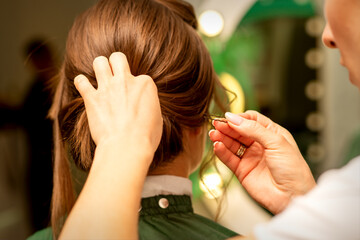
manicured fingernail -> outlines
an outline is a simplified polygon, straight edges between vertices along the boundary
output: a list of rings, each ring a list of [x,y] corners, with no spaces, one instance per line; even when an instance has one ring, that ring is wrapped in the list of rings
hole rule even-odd
[[[240,125],[243,121],[243,118],[235,114],[228,112],[226,112],[225,115],[226,119],[230,121],[232,123],[236,125]]]
[[[211,136],[212,132],[216,131],[213,129],[208,132],[209,138]]]

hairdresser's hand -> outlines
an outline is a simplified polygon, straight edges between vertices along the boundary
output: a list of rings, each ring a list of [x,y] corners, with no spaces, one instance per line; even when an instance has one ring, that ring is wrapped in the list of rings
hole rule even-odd
[[[214,152],[234,173],[238,179],[251,196],[253,198],[269,210],[275,214],[279,213],[286,208],[292,197],[304,194],[316,185],[315,181],[307,164],[300,152],[295,141],[289,132],[266,117],[255,111],[246,111],[248,112],[238,115],[226,113],[227,123],[216,121],[212,122],[216,129],[209,133],[211,139],[214,143]],[[235,155],[241,143],[248,147],[241,159]]]
[[[87,116],[92,137],[97,146],[95,151],[94,158],[87,180],[75,204],[66,220],[64,227],[60,235],[60,239],[138,239],[137,222],[142,188],[150,165],[161,138],[162,132],[162,119],[157,89],[152,79],[148,76],[139,76],[135,77],[131,74],[127,60],[124,54],[118,52],[111,55],[109,59],[102,57],[97,57],[94,61],[93,65],[98,85],[96,90],[85,76],[80,75],[75,78],[75,85],[84,100]]]
[[[93,139],[97,146],[111,139],[123,139],[128,143],[143,147],[150,147],[151,151],[155,152],[161,139],[162,131],[162,118],[156,85],[150,77],[143,75],[134,77],[131,73],[126,57],[123,53],[117,52],[111,55],[109,60],[105,57],[98,57],[93,61],[93,66],[98,84],[98,88],[96,90],[84,75],[80,75],[75,78],[75,84],[77,88],[84,100],[91,133]]]

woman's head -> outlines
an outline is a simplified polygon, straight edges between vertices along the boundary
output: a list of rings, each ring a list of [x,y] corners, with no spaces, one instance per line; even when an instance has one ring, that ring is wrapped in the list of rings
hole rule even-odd
[[[338,48],[341,55],[341,64],[345,66],[349,71],[350,81],[360,89],[360,70],[359,66],[360,62],[360,46],[359,42],[360,38],[360,32],[359,28],[360,20],[360,0],[325,0],[325,14],[327,19],[327,23],[323,35],[323,41],[328,48]]]
[[[93,59],[98,56],[110,56],[112,52],[120,51],[126,55],[133,75],[145,74],[151,76],[157,85],[164,123],[163,136],[155,155],[151,168],[155,168],[165,162],[170,161],[183,150],[183,130],[202,127],[207,119],[209,106],[217,80],[208,51],[196,31],[197,24],[193,8],[187,2],[172,0],[102,0],[94,6],[79,16],[75,21],[68,36],[64,61],[59,77],[59,81],[51,115],[55,119],[55,133],[56,131],[54,178],[53,211],[53,222],[70,210],[73,199],[69,190],[70,186],[69,176],[64,174],[68,169],[66,157],[68,151],[76,165],[85,170],[89,170],[92,162],[95,146],[91,138],[83,102],[79,94],[75,88],[73,80],[79,74],[84,74],[96,88],[97,84],[92,66]]]

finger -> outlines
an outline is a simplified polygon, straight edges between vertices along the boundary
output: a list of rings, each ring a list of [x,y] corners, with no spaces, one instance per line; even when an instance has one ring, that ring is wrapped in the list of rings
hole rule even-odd
[[[109,59],[110,65],[111,63],[111,68],[115,76],[123,77],[126,76],[131,73],[128,61],[126,55],[121,52],[114,52],[116,53],[112,53]]]
[[[275,123],[269,118],[256,111],[252,110],[247,110],[246,112],[239,114],[240,116],[245,118],[249,120],[253,120],[256,121],[265,127],[267,127],[267,126]]]
[[[234,173],[236,174],[238,167],[241,161],[240,158],[239,158],[235,155],[221,142],[215,142],[213,146],[215,155]]]
[[[271,130],[274,132],[279,132],[283,134],[284,135],[290,135],[292,138],[292,136],[286,129],[279,125],[274,122],[269,118],[256,111],[250,110],[249,110],[244,113],[241,113],[240,116],[244,117],[249,120],[253,120],[257,122],[266,128]]]
[[[283,135],[290,144],[297,148],[297,145],[293,137],[289,131],[274,122],[269,118],[256,111],[250,110],[249,110],[244,113],[240,114],[240,116],[247,118],[245,119],[253,120],[257,122],[266,128],[274,132],[275,133],[279,133]]]
[[[253,139],[244,137],[242,135],[235,131],[226,123],[214,120],[213,123],[213,127],[214,125],[215,129],[233,139],[235,139],[240,142],[246,146],[250,146],[254,142]]]
[[[238,150],[239,149],[241,144],[237,141],[231,138],[216,130],[212,130],[209,132],[209,136],[212,142],[222,142],[226,147],[228,149],[233,153],[235,154]]]
[[[147,94],[152,95],[158,97],[158,89],[154,81],[150,76],[146,75],[140,75],[133,78],[137,80],[132,83],[137,86],[136,88],[141,92],[144,94]],[[144,99],[146,99],[145,97]]]
[[[88,99],[89,95],[93,94],[96,90],[95,89],[91,84],[87,78],[83,75],[81,74],[77,76],[76,76],[74,80],[74,82],[76,89],[77,89],[84,100],[87,99]]]
[[[226,113],[225,116],[229,120],[228,124],[230,128],[231,128],[239,134],[247,138],[250,138],[258,142],[266,148],[269,149],[279,146],[282,140],[283,136],[273,132],[262,125],[256,121],[250,120],[247,119],[232,113]]]
[[[109,62],[107,58],[103,56],[99,56],[94,59],[93,66],[96,77],[98,83],[98,87],[101,87],[106,86],[107,83],[113,76]]]

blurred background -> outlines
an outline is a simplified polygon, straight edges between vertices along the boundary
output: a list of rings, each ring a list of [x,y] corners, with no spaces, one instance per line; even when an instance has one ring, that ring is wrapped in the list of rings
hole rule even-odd
[[[215,68],[223,84],[237,94],[231,107],[232,112],[240,112],[250,109],[258,110],[285,127],[292,133],[316,178],[327,169],[339,167],[360,153],[360,96],[357,89],[350,84],[347,71],[339,63],[339,53],[335,50],[324,49],[321,40],[321,35],[325,22],[322,9],[323,0],[188,0],[195,8],[199,22],[200,32],[212,56]],[[61,64],[67,33],[76,15],[91,6],[96,0],[58,1],[34,0],[14,0],[0,2],[0,25],[3,30],[0,47],[3,56],[0,60],[0,239],[24,239],[36,230],[47,226],[48,212],[51,194],[51,124],[45,117],[50,105],[49,97],[53,94],[48,90],[47,79],[55,73]],[[215,171],[209,170],[204,179],[209,188],[202,186],[195,172],[191,177],[193,182],[195,211],[212,219],[217,213],[217,202],[212,196],[224,196],[223,185],[229,183],[219,219],[220,223],[241,234],[248,234],[256,223],[266,221],[271,218],[270,214],[251,200],[236,181],[224,182]],[[218,162],[219,171],[229,179],[232,175]]]

